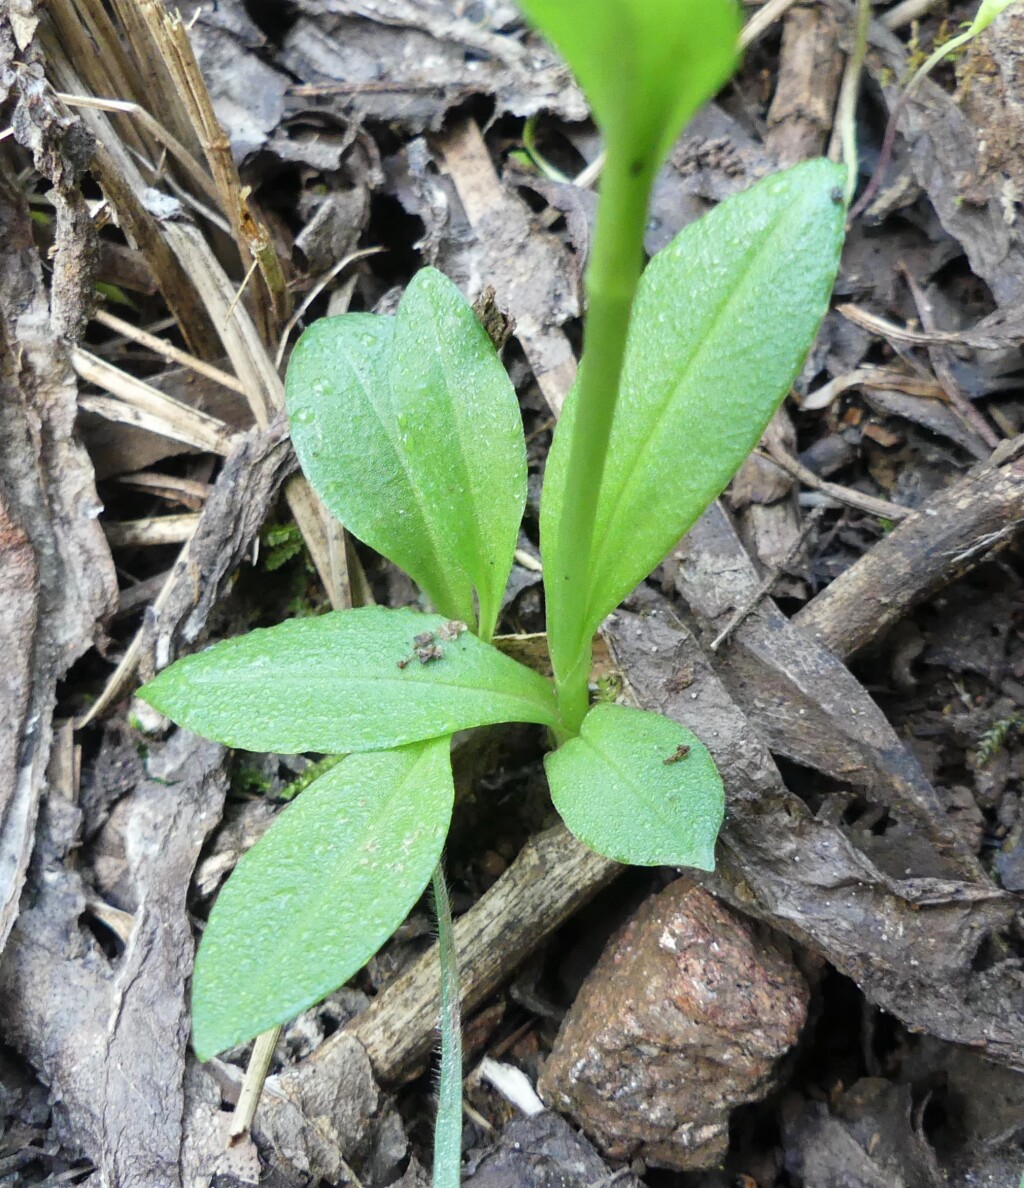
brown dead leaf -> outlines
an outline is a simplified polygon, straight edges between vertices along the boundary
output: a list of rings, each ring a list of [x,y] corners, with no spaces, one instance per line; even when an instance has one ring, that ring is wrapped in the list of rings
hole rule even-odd
[[[52,120],[39,82],[23,61],[0,62],[0,75],[15,86],[15,136],[35,147],[41,168],[52,170],[58,208],[64,212],[56,240],[64,261],[55,272],[52,307],[33,240],[26,196],[0,163],[0,423],[0,534],[0,585],[5,595],[1,636],[4,676],[0,694],[0,947],[6,939],[17,912],[49,751],[57,681],[90,645],[98,618],[112,611],[117,591],[110,553],[96,518],[100,509],[89,459],[73,436],[77,391],[59,330],[79,328],[92,280],[82,266],[87,252],[76,239],[80,198],[75,189],[86,139],[74,131],[74,121]],[[12,51],[13,39],[6,17],[0,12],[0,53]]]
[[[907,147],[907,169],[914,182],[927,194],[944,229],[964,247],[973,272],[987,283],[999,307],[1015,307],[1024,291],[1024,236],[1013,190],[1007,190],[1007,180],[1001,169],[993,169],[988,154],[988,128],[977,125],[971,117],[984,119],[977,105],[964,109],[935,82],[926,79],[914,89],[901,118],[898,130]],[[890,111],[902,92],[900,81],[906,74],[906,51],[900,39],[875,25],[865,66],[883,93]],[[1001,108],[997,92],[985,109],[993,114]],[[1014,27],[1006,21],[1012,13],[1002,15],[1009,33]],[[1012,127],[1010,112],[1002,118]],[[998,21],[993,29],[1003,28]]]
[[[205,839],[218,820],[227,786],[223,748],[180,731],[163,748],[151,748],[147,776],[130,794],[122,820],[127,867],[125,900],[117,906],[134,916],[128,940],[117,961],[111,961],[83,923],[89,889],[83,875],[68,867],[65,855],[78,842],[80,815],[68,802],[52,797],[40,834],[31,880],[32,903],[20,916],[0,967],[0,1000],[7,1041],[37,1068],[48,1085],[73,1142],[95,1163],[104,1182],[124,1188],[192,1188],[199,1180],[182,1175],[182,1141],[186,1124],[184,1079],[189,1026],[186,990],[195,948],[186,905],[190,877]]]
[[[292,102],[332,111],[357,124],[367,119],[397,124],[408,132],[439,131],[447,111],[471,95],[487,94],[494,98],[497,111],[526,116],[549,110],[569,120],[586,119],[587,109],[566,68],[546,44],[533,35],[515,36],[521,18],[509,5],[486,0],[468,11],[441,0],[306,0],[302,15],[285,36],[280,62],[303,83],[292,90]]]

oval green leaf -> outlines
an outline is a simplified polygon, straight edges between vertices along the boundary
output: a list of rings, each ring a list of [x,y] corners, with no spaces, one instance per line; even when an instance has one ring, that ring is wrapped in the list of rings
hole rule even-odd
[[[544,758],[553,803],[572,833],[594,851],[620,862],[636,865],[674,865],[713,871],[715,842],[724,816],[724,787],[709,751],[694,734],[677,722],[655,713],[612,704],[598,704],[585,717],[580,734]]]
[[[797,375],[828,305],[844,235],[843,167],[817,159],[772,176],[724,202],[685,230],[650,262],[639,285],[597,508],[586,623],[567,625],[560,608],[558,536],[572,423],[577,414],[576,389],[570,393],[549,454],[542,500],[541,532],[552,655],[570,657],[631,590],[649,574],[726,485],[757,441]]]
[[[316,781],[282,812],[259,842],[241,858],[214,905],[198,951],[193,981],[193,1045],[201,1061],[296,1016],[350,979],[394,932],[423,892],[440,857],[451,817],[453,790],[448,739],[439,739],[394,751],[349,756]]]
[[[143,700],[182,726],[233,747],[257,751],[342,753],[378,750],[447,735],[476,726],[511,721],[536,722],[556,729],[560,724],[550,683],[471,634],[462,623],[410,610],[369,607],[295,620],[230,639],[176,662],[139,690]]]
[[[514,389],[483,327],[456,286],[435,269],[420,270],[408,286],[395,317],[354,313],[317,322],[300,337],[287,370],[286,391],[293,441],[304,472],[329,509],[358,537],[409,573],[442,613],[475,623],[474,590],[479,604],[481,633],[487,638],[493,632],[511,565],[526,496],[526,457],[521,418]]]
[[[514,388],[483,326],[456,286],[438,270],[425,267],[414,276],[403,297],[396,318],[390,378],[410,464],[427,507],[432,508],[451,553],[469,577],[478,595],[481,635],[489,639],[494,630],[512,563],[527,495],[527,462],[522,420]]]
[[[739,9],[733,0],[520,0],[520,7],[567,61],[586,95],[595,119],[611,144],[631,153],[641,171],[653,174],[686,121],[730,78],[738,60]]]

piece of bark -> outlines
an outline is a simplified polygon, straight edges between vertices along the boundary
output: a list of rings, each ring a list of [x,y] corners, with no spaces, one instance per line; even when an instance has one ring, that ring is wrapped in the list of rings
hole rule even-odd
[[[1024,520],[1024,438],[1016,438],[997,449],[987,463],[971,471],[967,476],[930,499],[810,602],[793,621],[839,656],[852,656],[880,636],[912,608],[1008,544]]]
[[[189,1024],[186,990],[195,946],[187,908],[188,887],[201,847],[219,818],[228,783],[224,766],[225,748],[180,731],[161,749],[150,750],[148,777],[131,793],[124,830],[129,896],[121,906],[134,916],[127,944],[116,962],[109,959],[81,921],[86,911],[87,888],[80,874],[68,866],[66,853],[79,842],[80,815],[62,798],[48,799],[29,883],[32,899],[18,920],[0,964],[0,1010],[5,1021],[5,1040],[34,1065],[50,1088],[65,1143],[95,1162],[102,1182],[124,1188],[191,1188],[197,1181],[182,1174],[182,1141],[186,1124],[184,1081]]]
[[[341,1031],[321,1064],[307,1061],[267,1078],[254,1123],[260,1134],[294,1168],[319,1180],[325,1179],[333,1183],[350,1179],[349,1162],[368,1141],[371,1124],[381,1106],[381,1096],[365,1051],[352,1037]]]
[[[28,63],[35,58],[30,42],[20,45],[16,35],[34,27],[26,14],[16,29],[10,13],[0,13],[0,75],[15,88],[17,123],[14,135],[36,149],[41,168],[53,171],[67,217],[57,242],[64,257],[57,308],[50,305],[23,192],[7,171],[6,158],[0,153],[0,554],[0,589],[3,599],[0,651],[4,659],[4,677],[0,685],[0,948],[6,939],[17,913],[49,752],[57,682],[92,643],[96,622],[115,605],[116,584],[110,552],[96,519],[100,508],[89,459],[74,437],[77,390],[57,325],[76,328],[86,295],[74,293],[74,284],[92,286],[72,239],[76,224],[74,190],[81,167],[82,140],[73,121],[52,120]]]
[[[55,337],[76,341],[83,335],[97,297],[93,283],[97,257],[97,232],[79,184],[91,164],[95,145],[82,120],[59,105],[38,69],[33,27],[31,39],[19,46],[25,57],[13,74],[15,105],[10,121],[14,138],[32,153],[36,168],[53,185],[47,196],[53,204],[54,217],[50,295],[51,330]],[[19,31],[14,23],[13,34],[16,39]]]
[[[987,885],[955,878],[893,878],[877,868],[835,825],[817,819],[805,803],[788,791],[764,742],[729,695],[697,643],[662,600],[644,590],[639,614],[620,611],[605,629],[613,654],[641,707],[661,712],[697,732],[714,756],[727,790],[726,816],[716,853],[717,872],[699,877],[701,885],[749,915],[761,918],[818,954],[858,984],[870,1002],[896,1016],[910,1028],[968,1045],[1013,1068],[1024,1068],[1024,978],[1013,959],[975,970],[975,955],[988,938],[1009,926],[1017,910],[1013,898]]]
[[[604,951],[566,1015],[537,1087],[543,1099],[575,1120],[602,1151],[616,1159],[642,1158],[647,1164],[684,1170],[715,1166],[727,1152],[730,1111],[743,1103],[764,1098],[774,1082],[778,1060],[794,1045],[806,1020],[809,992],[790,955],[688,879],[680,879],[646,901]]]
[[[140,673],[145,680],[176,658],[183,649],[195,643],[205,629],[210,614],[240,564],[249,553],[284,482],[297,467],[286,418],[279,415],[267,430],[252,430],[229,454],[200,516],[199,525],[176,562],[168,582],[147,613]]]
[[[42,782],[42,768],[22,779],[22,745],[33,703],[33,651],[39,623],[39,570],[32,542],[14,515],[14,510],[0,485],[0,604],[4,609],[0,619],[0,654],[5,657],[3,676],[0,682],[0,803],[3,809],[0,857],[0,947],[6,939],[12,925],[31,848],[31,840]],[[42,748],[37,763],[42,761],[46,748]]]
[[[786,567],[798,564],[796,554],[800,551],[802,531],[793,478],[759,454],[753,454],[746,459],[729,488],[729,503],[737,510],[740,533],[750,553],[765,572],[776,574],[775,591],[806,598],[805,584],[786,575]],[[774,444],[788,453],[796,450],[796,432],[785,407],[777,410],[762,437],[762,446],[769,448]]]
[[[786,15],[779,58],[777,86],[767,118],[766,148],[783,167],[820,155],[831,129],[842,74],[843,56],[839,50],[837,21],[833,10],[826,4],[801,4],[793,6]]]
[[[286,421],[281,415],[266,429],[254,429],[244,436],[228,455],[190,538],[181,551],[162,589],[146,612],[146,617],[97,701],[90,708],[81,726],[104,712],[126,692],[139,672],[145,681],[168,664],[200,637],[212,610],[231,577],[252,546],[281,487],[296,466]]]
[[[859,791],[870,803],[892,809],[890,827],[878,837],[869,830],[846,833],[872,860],[896,878],[909,875],[960,878],[987,883],[976,859],[950,826],[948,810],[880,709],[834,653],[785,618],[770,599],[764,599],[731,634],[715,658],[715,670],[774,755],[779,755]],[[684,557],[677,570],[676,587],[693,612],[717,630],[737,604],[758,588],[758,574],[723,509],[715,503],[696,524],[680,547]],[[842,827],[842,813],[832,815]]]

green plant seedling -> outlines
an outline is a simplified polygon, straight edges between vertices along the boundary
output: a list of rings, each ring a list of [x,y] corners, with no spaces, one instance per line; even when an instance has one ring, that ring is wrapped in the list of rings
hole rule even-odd
[[[884,133],[881,151],[871,178],[863,193],[850,210],[850,220],[854,219],[868,207],[878,191],[885,176],[891,157],[898,123],[910,98],[923,79],[927,78],[939,63],[953,55],[988,28],[1003,11],[1017,0],[982,0],[973,20],[965,23],[963,31],[936,48],[914,72],[892,110]]]
[[[725,804],[722,782],[701,740],[663,716],[590,699],[591,638],[603,619],[656,565],[729,481],[789,389],[827,307],[843,237],[842,168],[816,160],[766,179],[688,227],[643,270],[643,233],[652,179],[681,126],[734,70],[739,17],[734,0],[524,0],[525,11],[574,67],[605,136],[607,158],[586,285],[588,308],[580,373],[554,437],[542,498],[541,535],[553,684],[498,652],[492,643],[525,504],[526,451],[516,397],[502,364],[464,297],[444,275],[427,267],[413,277],[395,315],[349,314],[310,326],[294,349],[285,386],[295,448],[310,483],[351,532],[412,575],[437,613],[369,608],[295,621],[225,642],[174,664],[143,689],[141,696],[177,722],[239,748],[348,755],[302,791],[237,868],[215,904],[197,961],[193,996],[196,1049],[203,1058],[295,1015],[354,973],[418,899],[438,861],[451,809],[450,736],[458,730],[508,720],[546,726],[555,748],[545,759],[553,802],[583,842],[622,862],[711,868]]]

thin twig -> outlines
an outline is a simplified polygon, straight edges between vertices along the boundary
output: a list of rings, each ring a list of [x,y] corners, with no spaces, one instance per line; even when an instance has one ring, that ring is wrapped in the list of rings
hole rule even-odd
[[[350,264],[362,259],[386,251],[383,247],[375,246],[358,250],[342,258],[315,283],[303,301],[289,319],[281,335],[275,359],[275,368],[280,368],[289,337],[310,306],[328,284]]]
[[[941,387],[934,379],[909,375],[891,368],[876,366],[866,366],[857,368],[833,379],[799,399],[799,408],[808,411],[817,411],[828,407],[840,394],[853,388],[878,389],[885,391],[896,391],[924,398],[941,399],[943,394]]]
[[[901,505],[836,484],[823,479],[779,447],[769,445],[765,456],[804,485],[820,491],[841,503],[876,517],[899,523],[910,514],[910,510]]]
[[[943,0],[903,0],[881,16],[878,23],[892,32],[925,16]]]
[[[101,308],[92,315],[95,321],[171,361],[185,367],[231,391],[244,395],[246,389],[236,377],[225,371],[201,360],[161,338],[122,319]]]
[[[185,513],[178,515],[161,516],[132,521],[108,521],[103,524],[103,529],[111,547],[149,547],[185,543],[191,539],[199,522],[200,513]]]
[[[894,343],[926,346],[936,344],[953,345],[966,344],[971,332],[923,332],[909,329],[852,303],[842,303],[835,308],[847,320]]]
[[[989,449],[995,449],[1000,441],[999,437],[980,413],[965,396],[951,369],[944,346],[929,343],[927,350],[936,376],[950,405],[965,425],[980,437]],[[908,285],[924,330],[933,334],[937,331],[933,305],[927,295],[905,263],[901,261],[897,264]]]
[[[70,107],[87,107],[107,112],[131,115],[140,121],[146,129],[174,158],[182,167],[192,183],[215,202],[219,196],[211,178],[184,146],[147,111],[137,103],[129,101],[57,92],[56,97]]]
[[[797,0],[767,0],[745,24],[741,32],[739,41],[741,48],[747,48],[763,35],[775,22],[781,19]]]
[[[154,472],[137,472],[120,476],[115,480],[120,485],[136,490],[149,491],[165,499],[176,502],[193,511],[201,511],[212,489],[212,484],[177,476]]]
[[[233,315],[235,310],[259,265],[258,259],[253,258],[252,262],[228,306],[225,316],[223,329],[226,329]]]
[[[819,507],[811,511],[785,556],[772,570],[759,585],[735,611],[725,626],[710,644],[710,652],[716,652],[725,640],[736,630],[771,591],[777,581],[800,550],[811,531],[818,524],[824,509]]]

